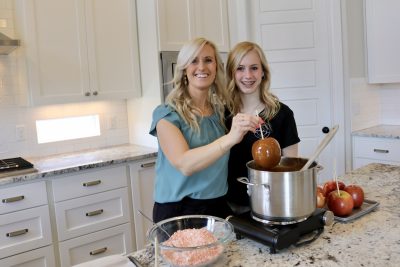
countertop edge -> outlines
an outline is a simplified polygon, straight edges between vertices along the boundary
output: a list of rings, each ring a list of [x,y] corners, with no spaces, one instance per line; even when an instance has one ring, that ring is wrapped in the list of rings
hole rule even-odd
[[[153,148],[129,144],[125,145],[92,150],[88,150],[77,152],[57,155],[40,158],[27,158],[30,162],[34,164],[34,169],[28,173],[12,175],[0,178],[0,186],[10,185],[16,183],[44,179],[59,175],[71,173],[118,164],[129,163],[136,161],[157,157],[157,150]]]
[[[351,134],[352,136],[367,137],[383,138],[392,139],[400,139],[400,126],[398,125],[379,125],[355,131],[354,130]]]

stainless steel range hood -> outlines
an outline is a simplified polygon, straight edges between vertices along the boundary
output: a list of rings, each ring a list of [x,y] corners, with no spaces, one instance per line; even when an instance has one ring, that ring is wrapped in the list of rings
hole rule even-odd
[[[15,40],[10,38],[2,33],[0,33],[0,55],[7,55],[10,53],[19,46],[20,46],[20,40]]]

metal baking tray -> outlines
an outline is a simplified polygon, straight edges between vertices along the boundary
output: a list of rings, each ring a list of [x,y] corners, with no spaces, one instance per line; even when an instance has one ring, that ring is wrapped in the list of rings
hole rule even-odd
[[[372,200],[364,199],[364,201],[361,207],[359,208],[353,209],[352,213],[346,217],[334,216],[335,220],[342,222],[349,222],[354,220],[370,212],[379,206],[379,202],[374,201]]]

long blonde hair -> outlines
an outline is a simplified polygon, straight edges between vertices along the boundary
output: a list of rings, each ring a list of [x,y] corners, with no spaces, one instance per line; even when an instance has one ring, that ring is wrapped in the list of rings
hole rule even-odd
[[[213,110],[218,116],[222,125],[224,125],[224,102],[227,97],[225,89],[225,78],[223,64],[216,47],[214,43],[204,38],[199,37],[192,40],[183,45],[178,55],[177,62],[175,68],[174,77],[172,81],[174,88],[168,95],[166,99],[166,103],[173,107],[176,111],[191,128],[198,132],[199,130],[199,122],[196,116],[200,111],[195,106],[188,90],[188,81],[185,73],[187,68],[205,45],[211,46],[214,50],[217,68],[215,80],[208,93],[208,101]]]
[[[250,42],[240,42],[229,52],[226,66],[227,84],[227,90],[230,97],[228,104],[227,104],[230,111],[233,115],[239,113],[243,104],[240,95],[240,90],[237,86],[235,80],[235,73],[244,57],[251,51],[255,51],[259,56],[264,76],[260,84],[260,101],[265,104],[266,108],[261,114],[262,118],[265,120],[271,120],[277,113],[279,111],[280,105],[278,97],[273,94],[270,90],[271,79],[271,75],[267,60],[263,51],[256,43]]]

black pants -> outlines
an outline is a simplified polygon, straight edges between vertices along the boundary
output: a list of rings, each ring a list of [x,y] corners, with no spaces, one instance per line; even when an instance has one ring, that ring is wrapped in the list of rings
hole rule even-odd
[[[233,215],[232,211],[228,205],[225,197],[221,197],[212,199],[208,199],[202,200],[186,197],[179,202],[159,203],[155,202],[153,209],[153,221],[157,223],[157,222],[173,217],[187,215],[209,215],[219,217],[224,219],[230,215]]]

